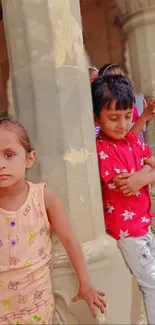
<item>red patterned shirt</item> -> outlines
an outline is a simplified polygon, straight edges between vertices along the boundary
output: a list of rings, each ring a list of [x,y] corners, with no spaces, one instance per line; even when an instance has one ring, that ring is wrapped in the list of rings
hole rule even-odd
[[[126,137],[120,140],[112,140],[105,138],[105,137],[101,130],[96,140],[97,142],[97,148],[99,167],[100,177],[101,181],[104,210],[105,223],[107,232],[117,240],[131,236],[144,236],[148,231],[148,227],[151,222],[151,216],[150,211],[151,205],[148,186],[146,186],[141,189],[134,195],[130,197],[124,196],[116,187],[112,179],[118,174],[124,172],[133,173],[143,168],[144,160],[150,158],[152,154],[149,148],[137,135],[131,133],[127,133]]]

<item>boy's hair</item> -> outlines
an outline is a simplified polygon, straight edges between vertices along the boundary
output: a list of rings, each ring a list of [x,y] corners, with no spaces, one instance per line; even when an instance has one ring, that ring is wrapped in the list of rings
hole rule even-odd
[[[127,110],[128,108],[132,109],[135,103],[135,96],[131,82],[124,77],[125,76],[117,75],[107,75],[105,76],[101,76],[97,79],[92,82],[91,86],[92,94],[93,108],[94,116],[95,114],[98,118],[100,115],[100,113],[105,105],[108,110],[113,101],[116,101],[116,110]]]
[[[125,74],[123,70],[118,64],[109,63],[107,64],[106,64],[100,68],[98,74],[99,76],[104,75],[122,75],[124,76]]]
[[[2,127],[7,130],[14,132],[18,137],[18,139],[20,143],[23,147],[27,153],[29,153],[33,150],[34,150],[28,135],[26,131],[22,125],[18,122],[12,119],[13,118],[6,117],[2,117],[4,118],[0,118],[0,128]]]

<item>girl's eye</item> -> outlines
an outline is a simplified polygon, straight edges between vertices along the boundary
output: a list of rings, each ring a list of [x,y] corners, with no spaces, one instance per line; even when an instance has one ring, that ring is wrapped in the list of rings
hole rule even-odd
[[[131,119],[131,116],[126,116],[127,119]]]
[[[7,158],[9,158],[13,157],[13,153],[8,152],[8,153],[5,154],[6,159]]]

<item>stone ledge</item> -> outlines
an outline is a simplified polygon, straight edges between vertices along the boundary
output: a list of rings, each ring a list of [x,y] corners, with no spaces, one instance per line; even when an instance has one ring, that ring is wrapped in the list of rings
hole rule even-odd
[[[105,234],[102,234],[98,239],[94,240],[84,243],[81,245],[83,253],[84,254],[86,263],[89,264],[106,259],[110,256],[113,255],[117,248],[117,244],[115,240],[109,236]],[[54,245],[53,250],[53,267],[54,269],[62,267],[70,267],[71,265],[67,253],[59,242],[58,242]]]

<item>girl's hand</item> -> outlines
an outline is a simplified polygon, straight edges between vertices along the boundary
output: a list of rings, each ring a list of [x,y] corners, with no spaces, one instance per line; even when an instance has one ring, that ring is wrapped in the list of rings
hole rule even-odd
[[[68,220],[65,215],[60,201],[54,193],[49,189],[45,187],[44,193],[45,205],[49,221],[51,225],[52,229],[57,235],[61,241],[65,248],[69,256],[71,262],[76,272],[80,285],[80,289],[78,295],[71,300],[74,302],[79,301],[77,300],[83,299],[87,302],[91,310],[94,317],[96,317],[95,309],[95,305],[100,309],[103,314],[104,312],[105,302],[103,297],[105,297],[103,293],[94,289],[90,284],[88,276],[87,268],[85,263],[84,256],[78,241],[70,225]]]
[[[147,105],[145,98],[144,100],[143,98],[143,104],[144,110],[142,115],[145,119],[146,121],[150,120],[154,115],[155,117],[155,100],[153,97],[148,103]]]
[[[85,300],[87,303],[91,311],[94,318],[97,318],[97,316],[95,312],[95,306],[97,306],[100,310],[103,315],[104,311],[105,307],[106,309],[106,304],[104,298],[105,295],[104,294],[102,291],[99,291],[95,289],[89,284],[85,285],[81,285],[79,291],[78,295],[72,299],[72,302],[76,302],[81,299]]]

